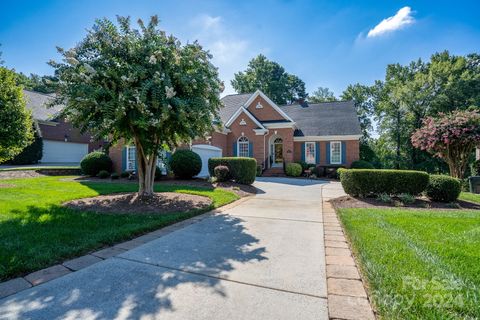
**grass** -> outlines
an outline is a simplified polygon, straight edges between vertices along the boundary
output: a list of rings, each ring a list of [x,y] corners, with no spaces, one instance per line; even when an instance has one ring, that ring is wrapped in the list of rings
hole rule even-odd
[[[209,189],[186,186],[155,185],[155,192],[178,192],[206,196],[212,199],[212,205],[206,209],[160,215],[118,215],[98,214],[91,212],[80,212],[62,207],[61,203],[69,200],[118,192],[130,192],[137,191],[138,185],[130,183],[114,183],[65,181],[64,177],[41,177],[37,178],[1,180],[0,183],[14,186],[0,189],[0,281],[41,269],[98,248],[128,239],[140,234],[171,224],[234,201],[239,198],[236,194],[219,189]]]
[[[460,200],[462,200],[476,203],[480,204],[480,194],[476,194],[468,192],[462,192],[459,197]]]
[[[368,283],[370,294],[381,317],[387,319],[477,319],[480,315],[480,213],[472,210],[443,211],[439,210],[369,209],[340,209],[339,214]]]

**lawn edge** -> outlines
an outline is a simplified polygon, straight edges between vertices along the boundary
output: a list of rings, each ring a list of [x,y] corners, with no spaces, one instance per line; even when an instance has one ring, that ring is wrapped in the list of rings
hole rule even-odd
[[[324,234],[324,243],[326,259],[327,285],[329,312],[329,319],[365,319],[370,318],[375,319],[379,317],[379,314],[372,297],[368,280],[364,272],[363,265],[358,257],[358,253],[355,249],[340,217],[339,209],[334,206],[330,200],[322,200],[322,210]],[[360,283],[363,290],[366,296],[362,296],[361,290],[357,285],[358,292],[354,292],[351,288],[336,293],[330,284],[329,279],[349,282],[353,285]],[[360,277],[352,277],[344,275],[331,275],[330,270],[329,269],[333,267],[355,268]],[[343,254],[336,256],[335,251],[341,252],[347,248],[331,247],[327,246],[327,241],[346,242],[350,256]],[[340,226],[342,235],[333,236],[333,238],[329,238],[328,231],[331,235],[331,227],[335,228]],[[340,314],[335,314],[337,310],[344,310],[350,308],[350,315],[343,316]],[[340,260],[336,262],[329,261],[328,256],[332,257],[336,257]],[[335,218],[333,220],[331,214],[335,214]],[[336,306],[334,307],[334,296]],[[329,252],[334,254],[329,256]]]
[[[221,213],[237,206],[244,202],[249,200],[256,195],[249,195],[238,199],[207,211],[148,232],[139,234],[115,244],[103,247],[79,256],[73,256],[67,260],[42,269],[31,272],[23,276],[8,279],[0,283],[0,300],[17,293],[50,281],[80,270],[107,259],[111,258],[169,234],[184,228],[190,225]]]

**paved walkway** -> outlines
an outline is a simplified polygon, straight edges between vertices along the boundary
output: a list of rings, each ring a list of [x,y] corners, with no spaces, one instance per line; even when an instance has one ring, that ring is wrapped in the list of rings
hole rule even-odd
[[[342,195],[341,187],[324,181],[281,178],[260,178],[255,184],[259,191],[257,196],[223,212],[206,218],[133,249],[57,279],[39,285],[0,300],[0,319],[230,319],[328,319],[327,284],[322,212],[322,191],[326,198]]]

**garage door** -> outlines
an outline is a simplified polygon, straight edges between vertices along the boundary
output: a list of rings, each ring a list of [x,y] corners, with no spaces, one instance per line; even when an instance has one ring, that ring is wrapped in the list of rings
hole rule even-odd
[[[213,157],[221,157],[222,155],[222,149],[209,145],[196,145],[192,146],[192,151],[196,152],[200,157],[202,161],[202,168],[200,173],[197,177],[207,177],[209,176],[208,167],[208,160]]]
[[[43,140],[43,156],[41,160],[42,163],[79,163],[82,159],[88,152],[88,144],[66,142],[49,140]]]

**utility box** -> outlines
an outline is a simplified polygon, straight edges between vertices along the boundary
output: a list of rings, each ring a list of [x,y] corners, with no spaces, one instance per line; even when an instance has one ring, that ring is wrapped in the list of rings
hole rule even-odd
[[[469,178],[470,192],[478,194],[480,194],[480,176],[473,176]]]

